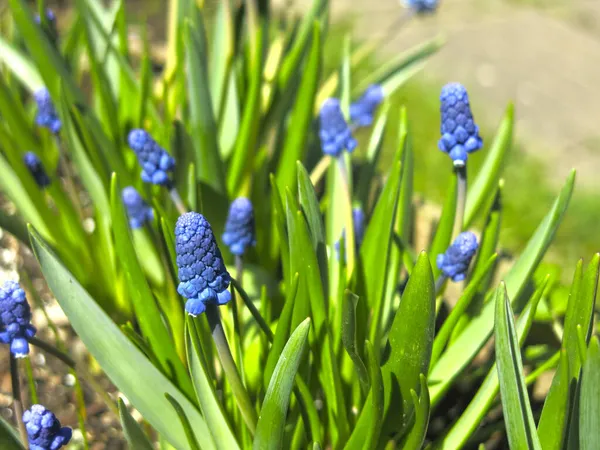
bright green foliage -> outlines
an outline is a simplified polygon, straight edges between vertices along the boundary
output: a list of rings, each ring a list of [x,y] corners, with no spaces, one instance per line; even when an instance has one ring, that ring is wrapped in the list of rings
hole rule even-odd
[[[0,209],[0,227],[33,250],[47,283],[74,329],[102,370],[146,422],[138,424],[120,400],[117,407],[129,448],[226,449],[291,449],[472,448],[498,435],[513,448],[595,448],[600,416],[598,338],[593,335],[600,256],[577,266],[568,301],[552,303],[569,288],[550,281],[541,263],[566,212],[574,188],[575,174],[571,173],[522,252],[503,262],[500,237],[505,163],[511,152],[515,111],[509,104],[494,138],[486,139],[481,170],[470,170],[463,230],[480,231],[479,249],[464,282],[447,289],[450,281],[442,279],[435,258],[452,243],[460,190],[449,159],[443,184],[449,187],[436,225],[422,219],[414,192],[417,155],[438,150],[412,146],[410,111],[389,101],[391,94],[421,69],[442,44],[439,37],[396,56],[367,74],[359,64],[377,47],[377,42],[355,46],[349,36],[334,43],[328,0],[314,0],[302,17],[292,17],[266,0],[222,1],[213,10],[204,1],[170,0],[168,19],[169,39],[165,70],[155,74],[150,43],[144,40],[140,54],[132,52],[124,0],[114,0],[106,7],[93,0],[76,0],[72,25],[53,44],[36,22],[26,0],[8,0],[7,33],[0,36],[0,192],[15,205],[18,215]],[[222,330],[211,316],[186,317],[179,293],[174,229],[182,209],[200,212],[210,221],[232,280],[232,301],[218,308]],[[337,97],[348,120],[351,105],[371,83],[379,83],[386,97],[369,128],[353,129],[359,148],[336,159],[322,158],[318,131],[320,106],[327,97]],[[143,128],[177,160],[170,189],[142,183],[139,163],[126,141],[132,128]],[[237,261],[220,241],[231,200],[243,196],[253,201],[257,244]],[[32,93],[47,86],[63,126],[57,136],[35,125]],[[131,229],[120,191],[131,184],[154,210],[154,219],[141,228]],[[21,160],[27,150],[38,154],[54,183],[42,192]],[[527,386],[552,367],[557,369],[543,408],[530,401]],[[0,420],[1,448],[22,448],[15,430]],[[352,208],[361,208],[366,217],[364,236],[354,228]],[[339,60],[329,60],[328,46],[335,47]]]

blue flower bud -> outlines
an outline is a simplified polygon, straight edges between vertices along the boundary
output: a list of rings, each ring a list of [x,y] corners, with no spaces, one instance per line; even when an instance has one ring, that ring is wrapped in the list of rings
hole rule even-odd
[[[0,342],[6,344],[10,344],[10,351],[16,357],[26,357],[29,353],[29,345],[28,340],[35,335],[36,330],[31,324],[31,311],[24,292],[16,281],[7,281],[0,289]]]
[[[35,403],[32,407],[23,414],[23,421],[27,432],[30,450],[57,450],[63,446],[68,444],[72,436],[72,429],[68,427],[62,427],[59,421],[54,414],[43,406]]]
[[[460,83],[450,83],[442,88],[440,99],[441,101],[441,132],[442,136],[438,143],[439,149],[448,154],[454,162],[454,165],[458,167],[464,167],[466,163],[468,154],[480,149],[484,143],[479,135],[479,127],[475,124],[470,107],[468,95],[466,89]]]
[[[357,147],[357,141],[353,138],[352,133],[343,115],[339,100],[332,98],[328,98],[323,104],[320,110],[320,124],[319,135],[323,153],[337,158],[342,152],[345,149],[351,152]]]
[[[225,266],[211,227],[203,215],[195,212],[189,212],[180,216],[175,227],[176,248],[179,283],[178,290],[179,294],[188,299],[185,306],[187,313],[193,316],[203,313],[207,303],[215,303],[221,305],[228,303],[231,299],[231,295],[228,289],[231,280]]]
[[[45,8],[45,17],[48,22],[52,24],[56,24],[56,16],[53,10],[49,8]],[[37,24],[41,24],[41,19],[39,15],[35,15],[35,20]]]
[[[471,232],[462,232],[454,241],[447,250],[445,254],[439,254],[436,260],[437,266],[445,276],[456,282],[464,280],[470,263],[478,248],[477,237]]]
[[[244,254],[248,246],[253,246],[256,244],[255,237],[255,223],[253,206],[250,200],[246,198],[241,197],[236,199],[231,203],[225,227],[225,231],[222,237],[223,242],[228,246],[232,254],[240,256]]]
[[[377,108],[384,98],[384,94],[382,86],[375,84],[369,86],[363,95],[355,102],[350,105],[350,116],[353,123],[358,126],[362,127],[371,125],[373,121],[375,112]]]
[[[134,187],[129,186],[122,189],[122,201],[126,208],[129,220],[130,227],[133,229],[137,229],[143,227],[145,223],[153,220],[153,211]]]
[[[41,88],[34,93],[34,99],[37,104],[38,108],[35,120],[37,125],[48,129],[54,134],[58,134],[62,126],[61,121],[56,111],[49,92],[46,88]]]
[[[365,215],[361,207],[356,207],[352,209],[354,233],[355,245],[356,252],[358,251],[363,240],[366,228],[365,219]],[[335,246],[337,257],[339,260],[340,241],[336,241]],[[345,237],[345,230],[342,230],[342,237]]]
[[[153,139],[148,132],[142,129],[134,129],[129,133],[128,140],[129,145],[136,154],[139,162],[142,168],[141,177],[144,182],[171,187],[171,181],[168,174],[175,168],[175,160],[157,143]]]
[[[46,172],[39,157],[35,153],[31,152],[26,152],[23,157],[23,161],[33,177],[40,188],[44,188],[51,184],[51,181]]]
[[[439,0],[404,0],[404,5],[409,8],[413,9],[415,12],[423,14],[426,13],[432,13],[436,10],[439,5]]]

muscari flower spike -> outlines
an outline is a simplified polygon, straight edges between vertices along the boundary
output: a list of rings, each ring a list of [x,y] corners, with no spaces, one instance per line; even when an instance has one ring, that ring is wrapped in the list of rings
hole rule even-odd
[[[231,203],[225,227],[225,231],[222,236],[222,240],[229,248],[232,254],[239,256],[244,254],[248,246],[253,246],[256,244],[255,235],[255,223],[253,206],[250,200],[243,197],[236,199]]]
[[[422,14],[431,13],[435,12],[439,4],[439,0],[404,0],[404,5],[418,13]]]
[[[146,203],[142,197],[134,187],[129,186],[122,189],[122,201],[126,208],[129,220],[130,228],[135,229],[142,228],[146,222],[152,221],[154,216],[152,208]]]
[[[44,188],[51,184],[51,181],[45,170],[41,161],[35,153],[31,152],[24,153],[23,159],[24,163],[40,188]]]
[[[442,136],[438,143],[439,148],[450,156],[456,167],[464,167],[467,160],[468,154],[480,149],[484,143],[479,135],[479,127],[475,124],[470,107],[468,94],[465,87],[458,83],[449,83],[443,87],[440,95],[441,107],[441,132]]]
[[[470,263],[478,248],[477,237],[471,232],[462,232],[449,247],[445,254],[439,254],[436,259],[437,267],[442,270],[443,275],[457,282],[464,280]]]
[[[36,329],[31,324],[31,311],[25,293],[18,283],[13,281],[6,281],[0,289],[0,342],[6,344],[10,344],[10,351],[16,357],[26,357],[29,353],[29,345],[28,340],[35,335]]]
[[[142,129],[133,129],[128,136],[128,144],[136,154],[139,162],[142,167],[141,177],[144,182],[171,187],[171,181],[168,174],[175,168],[175,160],[151,137],[149,133]]]
[[[59,421],[54,414],[43,406],[38,404],[35,404],[23,414],[23,420],[28,436],[30,450],[56,450],[69,443],[72,436],[72,429],[68,427],[62,427]]]
[[[41,88],[34,93],[34,99],[38,106],[38,111],[35,118],[36,125],[49,129],[54,134],[58,134],[62,125],[61,121],[56,111],[49,92],[46,88]]]
[[[373,121],[375,112],[378,106],[380,105],[384,98],[384,94],[382,86],[375,84],[369,86],[362,96],[355,102],[350,105],[350,118],[354,124],[361,127],[370,126]]]
[[[189,315],[196,316],[205,312],[207,303],[214,303],[221,305],[228,303],[231,299],[231,295],[228,289],[231,279],[224,264],[222,256],[210,225],[203,215],[195,212],[189,212],[180,216],[175,227],[176,248],[178,272],[180,282],[177,290],[183,297],[187,298],[185,309]]]
[[[320,122],[319,135],[323,153],[338,158],[344,149],[351,152],[357,147],[357,142],[352,135],[352,133],[343,115],[339,100],[332,98],[328,98],[322,105],[320,111]]]
[[[361,207],[354,207],[352,211],[353,219],[355,246],[356,250],[358,250],[363,240],[366,228],[365,219],[365,215]],[[339,258],[340,240],[335,243],[335,247],[338,260]],[[342,231],[342,237],[346,236],[345,235],[345,230]]]

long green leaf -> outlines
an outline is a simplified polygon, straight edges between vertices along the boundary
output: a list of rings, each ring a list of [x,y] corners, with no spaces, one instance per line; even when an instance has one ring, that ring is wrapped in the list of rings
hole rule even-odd
[[[170,402],[178,416],[182,424],[189,445],[191,450],[200,450],[199,446],[193,431],[190,423],[183,409],[179,403],[170,394],[166,393],[165,394],[166,399]]]
[[[429,391],[428,389],[425,375],[421,374],[420,379],[420,390],[421,396],[419,397],[414,389],[410,391],[415,411],[415,420],[414,424],[406,438],[401,445],[401,449],[412,450],[418,450],[422,449],[426,435],[429,422],[430,404]]]
[[[505,285],[501,285],[496,291],[495,310],[495,329],[497,365],[504,419],[506,426],[510,446],[515,449],[520,448],[537,449],[541,450],[541,445],[538,437],[524,380],[523,369],[513,316]]]
[[[302,322],[292,334],[283,350],[270,381],[261,410],[254,439],[253,448],[257,450],[272,449],[282,449],[282,442],[290,398],[296,375],[306,347],[310,325],[310,318]]]
[[[488,302],[484,307],[479,315],[473,319],[461,334],[444,353],[431,372],[429,378],[431,401],[434,406],[439,402],[456,377],[473,358],[489,338],[493,329],[494,306],[493,302]],[[526,285],[550,244],[568,206],[576,178],[573,170],[551,209],[530,240],[521,256],[505,277],[509,297],[515,302],[521,301],[520,297]]]
[[[579,403],[580,407],[579,419],[579,448],[582,450],[592,450],[598,448],[598,430],[600,430],[600,346],[598,337],[594,336],[591,340],[587,353],[587,357],[583,369],[581,380],[581,387]]]
[[[44,82],[34,63],[24,54],[10,43],[2,36],[0,36],[0,59],[16,78],[32,93],[36,91],[44,86]]]
[[[356,307],[359,297],[347,290],[344,296],[342,319],[342,342],[346,351],[350,357],[354,365],[359,381],[364,389],[368,391],[369,385],[369,375],[366,367],[360,355],[357,350],[356,333]]]
[[[136,420],[130,414],[122,399],[119,398],[118,403],[120,420],[126,440],[130,450],[153,450],[153,447],[151,443]]]
[[[34,228],[30,227],[32,246],[48,285],[55,296],[77,334],[82,340],[91,354],[114,384],[131,402],[157,431],[165,436],[167,440],[178,448],[189,449],[183,428],[176,414],[167,400],[162,395],[148,395],[158,389],[173,396],[184,409],[197,435],[202,437],[202,448],[210,450],[215,448],[207,426],[196,407],[136,348],[60,262]],[[92,320],[94,326],[89,326]]]
[[[450,187],[447,191],[446,199],[442,211],[429,252],[433,269],[434,277],[438,277],[441,272],[436,263],[436,259],[439,254],[445,253],[451,242],[454,222],[456,211],[457,196],[456,194],[458,177],[452,176],[450,179]]]

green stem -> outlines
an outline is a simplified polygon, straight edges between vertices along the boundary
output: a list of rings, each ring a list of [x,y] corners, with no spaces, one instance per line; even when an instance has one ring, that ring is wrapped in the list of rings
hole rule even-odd
[[[242,285],[243,275],[244,264],[243,266],[243,257],[240,255],[236,255],[235,258],[236,278],[236,280],[240,280],[238,282],[241,288]]]
[[[17,360],[11,352],[10,354],[10,365],[11,381],[13,397],[13,407],[16,421],[21,438],[26,447],[28,446],[28,436],[23,421],[23,406],[19,380],[18,365]]]
[[[186,207],[183,202],[183,201],[176,188],[174,187],[173,187],[169,189],[169,194],[179,213],[180,214],[184,214],[188,211]]]
[[[311,182],[315,187],[318,184],[327,170],[332,160],[333,159],[329,156],[325,154],[313,169],[310,175]]]
[[[270,342],[273,342],[274,336],[272,331],[267,323],[253,303],[250,299],[248,295],[242,287],[239,281],[232,279],[231,282],[234,287],[239,294],[243,301],[246,306]]]
[[[459,166],[455,168],[456,177],[458,177],[457,196],[457,202],[455,218],[452,236],[452,243],[463,230],[465,210],[466,206],[467,188],[467,183],[466,166]]]
[[[257,415],[249,396],[243,384],[232,356],[223,328],[220,317],[220,313],[216,304],[208,304],[206,307],[206,314],[211,331],[219,356],[222,367],[235,397],[242,416],[252,435],[255,433],[257,421]]]
[[[37,391],[35,386],[35,382],[30,358],[25,358],[24,361],[28,382],[31,399],[31,404],[38,404],[39,402]]]

